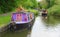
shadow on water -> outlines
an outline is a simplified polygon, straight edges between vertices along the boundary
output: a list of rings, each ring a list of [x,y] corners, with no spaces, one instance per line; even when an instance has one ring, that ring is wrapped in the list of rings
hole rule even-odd
[[[52,26],[53,27],[58,25],[59,23],[60,25],[60,17],[52,16],[48,16],[46,20],[46,16],[44,19],[43,17],[43,22],[47,24],[44,25],[48,26]]]
[[[0,33],[1,34],[0,37],[27,37],[27,35],[29,31],[27,30],[20,32],[13,32],[9,31]]]

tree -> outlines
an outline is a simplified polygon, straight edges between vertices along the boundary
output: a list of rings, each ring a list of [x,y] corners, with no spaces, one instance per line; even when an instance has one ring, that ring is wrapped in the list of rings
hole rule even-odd
[[[41,0],[43,1],[39,2],[42,7],[43,8],[47,9],[53,6],[54,4],[55,6],[55,0]]]
[[[21,0],[23,1],[20,0],[20,2],[18,1],[17,3],[21,3],[17,5],[21,5],[26,8],[35,8],[39,5],[38,4],[36,0]]]
[[[0,11],[1,9],[0,14],[1,12],[5,13],[11,11],[16,7],[17,7],[16,2],[15,0],[0,0]]]
[[[24,6],[23,7],[28,9],[29,8],[37,8],[37,4],[38,5],[36,0],[0,0],[0,13],[4,12],[3,13],[9,12],[16,8],[20,6]]]
[[[48,2],[48,7],[46,8],[48,8],[52,7],[55,3],[55,0],[46,0],[47,4]]]

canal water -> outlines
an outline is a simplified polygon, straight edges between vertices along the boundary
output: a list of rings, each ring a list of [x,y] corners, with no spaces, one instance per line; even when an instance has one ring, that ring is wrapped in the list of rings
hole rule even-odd
[[[31,30],[27,30],[20,32],[8,32],[10,31],[6,32],[0,33],[0,37],[60,37],[60,18],[59,17],[51,16],[47,17],[37,16],[35,20],[34,24]]]

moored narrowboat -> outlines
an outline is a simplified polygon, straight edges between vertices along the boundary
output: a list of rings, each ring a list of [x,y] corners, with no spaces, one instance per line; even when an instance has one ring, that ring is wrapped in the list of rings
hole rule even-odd
[[[34,24],[35,17],[33,13],[31,12],[21,12],[19,13],[12,13],[11,22],[9,25],[9,29],[12,30],[20,30],[25,28],[29,28],[32,27],[33,23]]]

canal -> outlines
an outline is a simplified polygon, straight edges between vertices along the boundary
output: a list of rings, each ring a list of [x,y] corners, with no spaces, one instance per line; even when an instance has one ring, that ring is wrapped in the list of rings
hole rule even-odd
[[[60,18],[59,17],[51,16],[47,17],[37,16],[34,23],[34,24],[32,28],[30,32],[30,30],[26,30],[21,32],[11,32],[9,31],[0,33],[0,37],[60,37]]]

